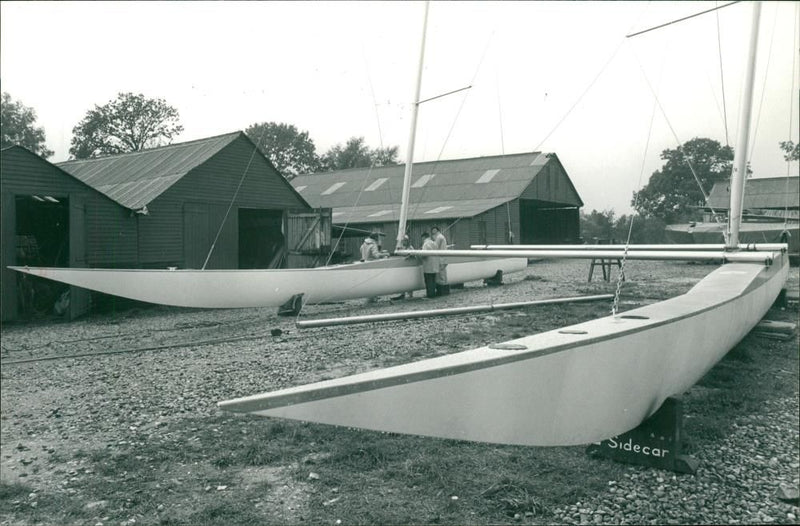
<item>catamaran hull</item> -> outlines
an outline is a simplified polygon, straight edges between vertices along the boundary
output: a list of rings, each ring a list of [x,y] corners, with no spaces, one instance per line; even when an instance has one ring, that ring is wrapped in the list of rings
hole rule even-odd
[[[710,274],[685,295],[627,312],[619,318],[609,317],[477,349],[367,373],[219,403],[223,409],[261,415],[392,432],[494,443],[542,446],[586,444],[608,438],[634,428],[656,410],[667,397],[686,391],[751,330],[773,303],[785,281],[789,267],[785,255],[776,252],[772,266],[744,263],[726,264]]]
[[[800,227],[796,220],[788,223],[743,222],[740,227],[739,238],[741,243],[787,243],[790,256],[795,257],[800,256]],[[725,223],[721,224],[715,223],[697,223],[695,224],[677,224],[667,225],[665,232],[668,239],[675,243],[686,243],[690,244],[719,243],[724,240],[724,232],[727,227]],[[784,232],[788,232],[788,236],[784,237]]]
[[[21,272],[95,291],[140,301],[172,306],[202,308],[238,308],[280,306],[296,294],[304,293],[304,302],[314,303],[345,300],[424,289],[421,267],[415,259],[389,258],[368,262],[308,269],[246,270],[175,270],[97,269],[30,267],[9,267]],[[451,283],[461,283],[493,277],[499,269],[505,274],[523,270],[527,264],[526,258],[511,258],[488,260],[459,258],[448,261],[448,278]]]

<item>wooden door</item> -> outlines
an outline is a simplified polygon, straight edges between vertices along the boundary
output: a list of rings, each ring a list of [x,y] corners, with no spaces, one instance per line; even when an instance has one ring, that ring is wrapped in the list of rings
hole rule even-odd
[[[287,230],[286,242],[288,250],[288,257],[289,267],[312,267],[324,263],[331,249],[332,210],[328,208],[309,211],[287,211]]]

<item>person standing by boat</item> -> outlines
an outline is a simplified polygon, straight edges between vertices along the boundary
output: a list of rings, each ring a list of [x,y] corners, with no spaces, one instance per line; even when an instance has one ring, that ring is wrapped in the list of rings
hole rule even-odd
[[[436,282],[437,296],[449,295],[450,291],[447,276],[447,264],[443,258],[440,259],[439,269],[437,273]],[[447,241],[445,237],[437,226],[431,228],[432,239],[436,250],[447,250],[448,248]]]
[[[422,256],[422,267],[424,280],[426,291],[426,297],[430,299],[436,297],[437,291],[436,280],[440,265],[440,260],[439,256]],[[422,250],[436,250],[436,245],[427,232],[421,234],[422,244]]]
[[[360,248],[361,256],[361,261],[363,262],[380,259],[387,256],[379,250],[377,242],[379,235],[374,232],[368,235],[364,240]],[[377,302],[377,297],[370,297],[365,301],[369,304]]]
[[[406,232],[401,240],[400,244],[399,249],[404,250],[414,250],[414,246],[412,244],[410,239],[410,235]],[[390,298],[393,300],[402,300],[406,298],[409,299],[413,299],[413,290],[402,293],[397,296]]]

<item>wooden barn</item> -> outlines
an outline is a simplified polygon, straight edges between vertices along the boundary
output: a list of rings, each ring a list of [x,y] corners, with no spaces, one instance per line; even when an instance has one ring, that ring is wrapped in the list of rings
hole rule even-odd
[[[12,265],[92,267],[97,268],[195,268],[224,269],[311,266],[330,248],[330,211],[314,211],[241,131],[224,135],[146,150],[88,160],[70,161],[54,165],[19,146],[3,149],[0,188],[2,195],[2,320],[16,319],[21,309],[29,308],[27,294],[18,294],[19,276],[5,267]],[[86,311],[88,304],[86,291],[72,291],[69,310],[72,317]]]
[[[579,238],[579,210],[583,203],[557,156],[552,153],[533,152],[520,154],[420,163],[414,164],[411,185],[408,228],[413,244],[419,248],[421,233],[437,225],[445,234],[449,243],[462,250],[473,244],[492,244],[575,243]],[[405,165],[375,168],[362,168],[299,176],[290,181],[296,190],[313,206],[333,209],[334,243],[338,251],[354,259],[365,233],[373,231],[383,234],[380,241],[384,249],[392,250],[395,245]]]

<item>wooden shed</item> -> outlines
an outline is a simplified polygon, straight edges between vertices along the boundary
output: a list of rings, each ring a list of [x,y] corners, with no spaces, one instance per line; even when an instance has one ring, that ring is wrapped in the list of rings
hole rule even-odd
[[[419,246],[420,233],[438,225],[451,243],[457,248],[468,248],[473,244],[494,244],[575,243],[580,238],[579,223],[579,210],[583,203],[557,156],[552,153],[533,152],[520,154],[418,163],[413,165],[410,199],[408,228],[413,244]],[[296,190],[313,206],[331,208],[333,212],[334,242],[341,253],[355,257],[364,234],[373,231],[383,234],[381,242],[384,249],[394,249],[405,165],[387,167],[355,169],[299,176],[290,181]]]
[[[330,211],[313,210],[241,131],[214,137],[114,156],[52,164],[19,146],[2,150],[3,250],[3,321],[17,317],[20,300],[15,289],[16,275],[5,267],[12,264],[106,268],[195,268],[222,269],[312,266],[330,247]],[[40,259],[24,256],[20,243],[39,244]],[[74,316],[85,310],[84,302],[72,301],[70,307]]]

